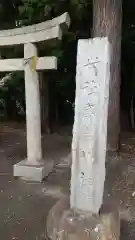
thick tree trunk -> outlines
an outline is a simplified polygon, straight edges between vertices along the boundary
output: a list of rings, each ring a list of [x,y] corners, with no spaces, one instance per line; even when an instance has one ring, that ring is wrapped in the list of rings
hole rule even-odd
[[[121,47],[121,33],[122,11],[122,1],[120,0],[93,0],[93,36],[95,37],[99,37],[108,36],[112,48],[111,65],[111,70],[110,93],[109,104],[108,127],[108,148],[114,150],[118,149],[119,145],[120,127],[120,69]]]

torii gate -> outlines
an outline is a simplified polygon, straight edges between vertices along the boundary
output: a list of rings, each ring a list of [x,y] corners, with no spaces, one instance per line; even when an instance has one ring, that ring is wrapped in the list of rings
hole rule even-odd
[[[30,26],[8,30],[0,31],[0,46],[7,46],[23,44],[24,46],[24,59],[8,59],[0,60],[0,72],[4,72],[25,71],[25,84],[26,106],[26,112],[27,134],[27,159],[22,161],[18,163],[13,166],[13,172],[14,176],[27,180],[37,181],[41,181],[52,170],[53,166],[53,161],[43,161],[42,153],[41,140],[41,130],[40,107],[40,99],[39,82],[38,71],[47,70],[57,70],[57,60],[55,56],[49,57],[38,57],[37,48],[36,43],[47,41],[52,39],[54,40],[56,39],[61,40],[62,36],[62,31],[65,27],[69,27],[70,23],[70,18],[68,13],[64,13],[64,14],[60,16],[49,21],[44,22]]]

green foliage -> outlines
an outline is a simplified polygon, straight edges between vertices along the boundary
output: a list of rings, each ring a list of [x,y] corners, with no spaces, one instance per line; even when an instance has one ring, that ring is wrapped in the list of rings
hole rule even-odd
[[[58,59],[58,71],[53,74],[50,74],[50,78],[52,79],[51,83],[56,97],[61,103],[65,104],[67,101],[71,103],[71,107],[74,100],[75,81],[76,61],[76,56],[77,42],[78,38],[87,37],[87,39],[90,35],[90,31],[92,24],[92,0],[39,0],[10,0],[10,6],[5,5],[5,1],[3,0],[3,4],[0,4],[0,20],[2,28],[5,28],[5,20],[1,18],[5,12],[10,11],[10,16],[12,20],[13,18],[12,24],[8,19],[8,28],[15,26],[16,24],[19,26],[28,25],[51,19],[65,12],[69,12],[71,19],[71,26],[68,32],[66,32],[62,41],[62,42],[54,46],[51,45],[49,48],[42,50],[40,54],[43,56],[48,55],[55,55]],[[15,105],[16,99],[17,102],[21,102],[24,107],[24,85],[23,76],[16,74],[12,78],[0,91],[0,99],[4,99],[6,109],[8,104]],[[19,52],[18,47],[13,49],[3,49],[1,53],[3,57],[17,57]],[[12,15],[11,9],[15,9],[16,14]]]
[[[25,113],[25,99],[24,101],[25,95],[25,90],[24,81],[24,77],[22,73],[15,73],[11,78],[4,86],[5,87],[0,88],[0,108],[6,116],[12,118],[17,118],[21,113],[21,115]]]
[[[81,21],[83,17],[89,9],[91,5],[91,1],[89,0],[44,0],[39,0],[41,1],[35,0],[22,0],[20,3],[19,10],[20,16],[24,23],[37,22],[41,21],[45,19],[49,19],[54,17],[64,12],[68,11],[71,15],[71,17],[75,18],[76,20],[80,19]]]
[[[62,42],[54,46],[50,46],[50,47],[46,49],[42,49],[41,54],[44,55],[55,55],[58,59],[58,64],[59,68],[54,74],[50,74],[52,88],[60,102],[63,102],[63,105],[67,100],[73,104],[74,98],[75,83],[76,61],[77,40],[80,38],[89,38],[91,33],[92,25],[92,0],[22,0],[3,0],[0,4],[0,28],[11,28],[16,25],[20,26],[32,24],[51,19],[65,12],[69,12],[71,19],[71,26],[69,30],[65,34]],[[131,0],[132,1],[123,0],[123,20],[122,43],[122,89],[129,92],[129,99],[132,92],[133,94],[135,87],[134,81],[135,77],[135,62],[134,58],[135,54],[135,1]],[[6,99],[7,94],[10,97],[15,96],[14,98],[19,99],[19,98],[23,99],[17,101],[24,102],[24,87],[20,84],[24,84],[23,77],[16,74],[16,76],[13,76],[12,81],[5,86],[0,92],[0,103],[2,99]],[[18,47],[13,49],[2,49],[2,56],[14,57],[18,57],[20,53]]]

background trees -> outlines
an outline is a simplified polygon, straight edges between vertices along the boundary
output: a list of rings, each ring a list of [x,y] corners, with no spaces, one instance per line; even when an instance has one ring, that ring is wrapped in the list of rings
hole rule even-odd
[[[130,115],[131,96],[134,96],[134,77],[135,25],[135,2],[132,0],[129,2],[125,0],[103,0],[77,0],[11,0],[0,0],[0,28],[2,29],[9,28],[31,24],[47,20],[59,15],[68,10],[72,20],[70,30],[65,35],[62,42],[58,46],[53,46],[49,49],[41,49],[41,54],[53,54],[58,57],[59,65],[59,69],[55,74],[51,73],[47,76],[49,78],[48,83],[49,95],[51,99],[50,103],[53,107],[50,108],[57,110],[50,114],[54,117],[52,118],[58,118],[59,122],[69,123],[73,123],[73,114],[74,98],[75,82],[76,60],[77,40],[80,38],[89,38],[92,34],[95,36],[108,36],[111,42],[113,50],[112,61],[112,70],[110,90],[110,101],[108,126],[108,142],[111,148],[116,149],[118,143],[119,129],[119,115],[120,111],[119,106],[120,83],[121,85],[121,110],[126,116]],[[10,82],[9,80],[4,87],[0,88],[0,105],[1,107],[8,117],[15,116],[20,114],[20,107],[25,110],[23,74],[14,74]],[[16,56],[23,53],[20,49],[16,48],[17,49],[3,49],[1,52],[2,57],[12,55]],[[7,110],[15,108],[15,111]],[[123,11],[123,22],[122,19],[122,9]],[[121,22],[122,24],[122,34],[121,31]],[[120,65],[122,66],[121,71],[120,70]],[[122,47],[122,55],[121,52],[121,45]]]

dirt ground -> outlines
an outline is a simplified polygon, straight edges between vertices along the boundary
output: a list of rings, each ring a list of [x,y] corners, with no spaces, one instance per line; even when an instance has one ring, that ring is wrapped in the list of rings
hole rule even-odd
[[[120,210],[121,220],[121,240],[134,240],[135,238],[135,133],[130,133],[128,132],[121,135],[121,150],[119,156],[118,156],[114,153],[110,153],[107,157],[107,172],[105,188],[105,198],[111,198],[115,199]]]
[[[69,186],[68,182],[70,173],[69,165],[70,159],[69,155],[70,151],[69,137],[65,132],[60,134],[55,134],[51,136],[47,135],[42,139],[43,145],[44,159],[54,159],[56,165],[52,173],[42,184],[38,183],[28,183],[13,179],[13,175],[12,168],[13,164],[21,160],[22,159],[26,158],[26,137],[24,129],[19,126],[11,124],[6,124],[5,126],[1,126],[0,139],[0,159],[1,163],[0,172],[0,239],[9,240],[38,240],[45,239],[45,227],[47,214],[49,209],[65,194],[69,191]]]
[[[69,130],[61,131],[59,134],[47,135],[42,138],[43,146],[44,159],[49,159],[51,158],[55,160],[55,167],[52,173],[42,184],[22,182],[13,178],[12,168],[13,164],[26,157],[26,136],[23,126],[12,124],[6,124],[1,126],[0,137],[0,162],[1,160],[0,174],[0,239],[9,240],[40,240],[45,239],[45,227],[47,214],[49,210],[61,197],[69,192],[70,172],[70,166],[71,160],[70,153],[71,131]],[[126,133],[122,135],[122,148],[119,156],[113,153],[107,155],[107,171],[105,191],[105,198],[114,198],[116,201],[121,213],[121,240],[135,240],[135,134]]]

